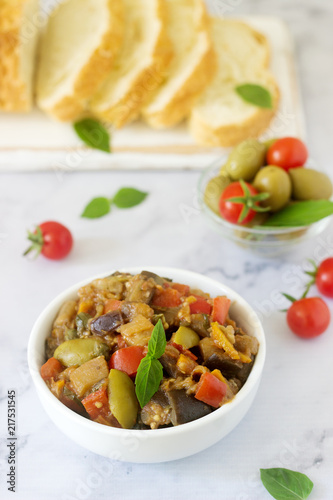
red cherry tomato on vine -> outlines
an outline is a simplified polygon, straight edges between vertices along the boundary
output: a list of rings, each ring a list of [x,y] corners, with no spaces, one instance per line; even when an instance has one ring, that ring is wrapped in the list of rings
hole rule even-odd
[[[69,230],[63,225],[54,221],[48,221],[39,225],[33,233],[28,232],[28,239],[32,244],[23,255],[27,255],[30,251],[35,251],[38,257],[40,253],[49,259],[56,260],[62,259],[68,255],[72,248],[73,244],[73,239]]]
[[[328,297],[333,298],[333,257],[326,259],[320,264],[316,273],[315,281],[318,289],[322,294]]]
[[[238,181],[232,183],[225,188],[219,200],[219,210],[222,217],[230,223],[239,224],[245,224],[251,221],[256,216],[256,210],[250,207],[259,206],[259,202],[255,202],[250,198],[259,194],[257,190],[251,185],[243,181],[243,185],[245,184],[248,189],[250,196],[248,199],[241,183]],[[243,202],[228,201],[233,198],[242,198]],[[245,208],[247,212],[246,215],[241,221],[241,215]]]
[[[282,168],[287,171],[291,168],[299,167],[304,165],[308,157],[308,151],[304,143],[299,139],[292,137],[286,137],[276,140],[269,148],[266,157],[266,163],[269,165],[273,165],[278,166]]]
[[[310,297],[294,301],[287,312],[287,322],[291,330],[298,336],[302,338],[313,338],[323,333],[327,328],[330,322],[330,312],[326,303],[320,297]]]

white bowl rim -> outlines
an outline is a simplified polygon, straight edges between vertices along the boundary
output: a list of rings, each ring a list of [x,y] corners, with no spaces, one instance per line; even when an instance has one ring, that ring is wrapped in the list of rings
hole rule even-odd
[[[120,272],[125,272],[136,274],[144,270],[168,277],[168,273],[177,275],[178,274],[194,279],[202,279],[213,286],[219,286],[228,297],[233,296],[232,301],[237,302],[250,313],[255,322],[257,329],[256,333],[259,343],[259,349],[252,369],[249,376],[244,385],[231,401],[207,415],[190,422],[176,426],[157,429],[127,429],[111,427],[92,421],[76,413],[68,408],[53,395],[40,375],[40,368],[34,354],[34,346],[40,330],[41,324],[48,318],[50,310],[54,308],[56,304],[60,306],[67,298],[75,293],[79,288],[95,279],[103,278],[117,271],[112,269],[76,283],[59,294],[46,306],[35,322],[30,335],[28,346],[28,363],[31,376],[38,392],[45,397],[45,404],[56,406],[57,410],[62,412],[64,417],[68,418],[75,424],[86,427],[91,430],[102,432],[109,436],[119,436],[121,432],[124,437],[126,432],[135,437],[142,437],[145,432],[145,439],[153,439],[158,436],[190,432],[196,427],[213,424],[242,403],[246,396],[254,387],[260,379],[263,370],[266,354],[266,344],[264,331],[258,316],[249,304],[234,290],[214,279],[192,271],[170,267],[156,266],[136,266],[116,269]]]

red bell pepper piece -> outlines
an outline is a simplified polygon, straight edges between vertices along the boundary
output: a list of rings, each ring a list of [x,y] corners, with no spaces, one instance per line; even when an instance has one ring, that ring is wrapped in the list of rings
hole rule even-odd
[[[214,297],[212,316],[212,322],[218,322],[222,326],[225,322],[227,318],[231,302],[232,301],[225,296],[219,296],[215,298]]]
[[[107,312],[114,311],[120,309],[122,302],[122,301],[115,299],[110,299],[106,301],[104,307],[104,314],[109,313]]]
[[[141,346],[132,346],[119,349],[113,353],[110,359],[109,364],[110,369],[116,369],[122,371],[126,373],[131,377],[135,376],[139,365],[141,361],[145,356],[146,352],[145,348]]]
[[[193,314],[206,314],[210,315],[211,313],[212,307],[207,300],[202,297],[196,295],[192,295],[197,299],[196,302],[190,303],[190,313]]]
[[[156,290],[152,301],[152,305],[158,307],[163,307],[167,308],[176,307],[181,304],[181,295],[179,291],[175,289],[171,288],[161,290],[159,289]]]
[[[106,387],[102,387],[102,388],[92,393],[87,396],[82,400],[82,404],[92,420],[94,420],[100,416],[107,417],[110,411],[109,408],[109,403],[107,391]]]
[[[188,296],[190,291],[190,287],[187,285],[182,284],[178,283],[172,283],[171,286],[171,288],[177,290],[183,296]]]
[[[195,396],[195,398],[207,404],[216,408],[219,407],[227,391],[227,385],[209,372],[205,372],[207,373],[202,374],[200,378]]]
[[[56,379],[59,374],[65,369],[62,365],[56,358],[52,357],[46,363],[42,365],[41,370],[41,375],[44,381],[46,381],[52,378]]]
[[[170,342],[169,344],[173,346],[181,353],[186,355],[191,358],[191,359],[196,360],[199,358],[188,349],[186,349],[181,345],[174,342]]]

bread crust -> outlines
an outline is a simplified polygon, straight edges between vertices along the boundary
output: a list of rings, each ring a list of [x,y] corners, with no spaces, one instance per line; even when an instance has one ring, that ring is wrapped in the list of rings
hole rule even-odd
[[[151,55],[151,63],[137,75],[131,86],[119,101],[113,105],[102,110],[97,109],[92,104],[92,111],[95,115],[104,120],[113,124],[115,128],[120,128],[137,118],[142,107],[148,99],[150,94],[159,86],[165,75],[166,70],[173,56],[173,52],[167,32],[166,27],[166,15],[163,0],[157,0],[157,16],[160,21],[160,31],[155,44],[153,52]]]
[[[216,127],[203,118],[194,106],[188,122],[189,131],[192,135],[198,144],[205,146],[224,147],[232,147],[249,137],[259,137],[269,126],[276,113],[280,98],[280,94],[278,86],[273,76],[268,69],[270,60],[270,47],[266,37],[241,21],[235,20],[231,20],[225,21],[221,19],[219,22],[232,24],[233,23],[243,27],[250,32],[252,37],[265,49],[265,53],[262,63],[262,74],[268,84],[272,97],[272,109],[256,108],[253,114],[242,122],[229,124]]]
[[[123,15],[122,2],[119,0],[108,0],[109,15],[110,20],[108,29],[103,36],[100,45],[92,54],[77,76],[74,83],[71,95],[65,95],[51,106],[48,106],[43,103],[43,99],[39,99],[37,94],[37,102],[40,108],[58,120],[63,121],[76,121],[84,112],[87,98],[90,98],[107,76],[110,70],[121,45],[123,38]]]
[[[209,33],[209,18],[204,3],[200,2],[199,6],[200,10],[198,28],[198,32],[202,32],[206,34],[206,49],[201,58],[192,72],[183,84],[169,100],[166,106],[161,109],[154,112],[149,112],[149,106],[142,111],[142,116],[145,122],[153,128],[158,129],[173,127],[182,121],[189,113],[195,99],[200,93],[209,83],[215,74],[216,68],[216,60],[215,51]]]
[[[29,83],[24,81],[20,73],[21,59],[21,30],[24,19],[24,9],[29,0],[11,0],[0,3],[0,110],[12,112],[27,112],[31,110],[32,106],[32,87]]]
[[[276,113],[279,104],[280,94],[278,87],[273,78],[271,76],[270,87],[272,97],[273,105],[272,109],[257,108],[256,113],[251,116],[246,120],[241,123],[227,125],[215,128],[205,121],[196,113],[192,113],[188,124],[190,132],[198,144],[203,146],[226,147],[231,147],[235,146],[244,140],[250,137],[256,138],[260,136],[269,126]]]

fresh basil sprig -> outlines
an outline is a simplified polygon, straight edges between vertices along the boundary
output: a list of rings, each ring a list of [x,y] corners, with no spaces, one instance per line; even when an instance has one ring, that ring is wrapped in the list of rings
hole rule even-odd
[[[311,200],[309,201],[300,201],[286,207],[280,211],[274,214],[260,226],[271,227],[290,227],[307,226],[333,214],[333,202],[328,200]]]
[[[82,213],[80,217],[89,218],[99,218],[109,213],[113,203],[117,208],[124,209],[131,208],[143,202],[148,195],[148,193],[130,187],[126,187],[120,189],[114,196],[113,198],[109,199],[105,197],[97,197],[93,199],[87,204]]]
[[[308,498],[313,488],[313,483],[306,475],[298,472],[283,468],[271,468],[269,469],[260,469],[261,480],[264,486],[274,499],[279,500],[304,500]]]
[[[90,118],[87,118],[82,120],[75,122],[73,126],[75,131],[82,141],[91,148],[98,149],[104,152],[111,153],[110,144],[110,136],[107,130],[100,122]]]
[[[158,359],[163,355],[166,347],[166,342],[165,331],[161,319],[159,319],[152,332],[151,337],[148,343],[148,351],[145,357],[142,359],[138,368],[135,380],[135,389],[138,400],[142,409],[147,404],[158,389],[163,376],[163,367]]]
[[[240,85],[235,87],[235,90],[240,97],[245,101],[258,107],[269,109],[273,109],[272,97],[269,91],[265,88],[257,84],[253,84],[248,83]]]

